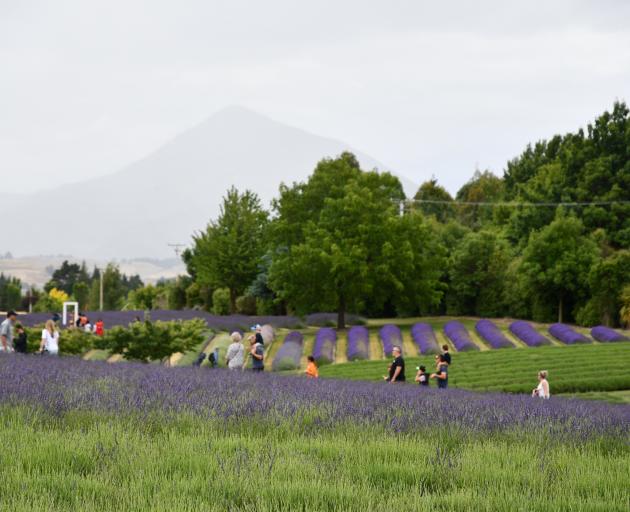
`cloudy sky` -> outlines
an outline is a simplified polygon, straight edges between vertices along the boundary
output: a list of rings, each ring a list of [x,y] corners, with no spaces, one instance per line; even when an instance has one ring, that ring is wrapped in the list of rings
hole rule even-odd
[[[269,0],[265,2],[234,0],[167,1],[0,0],[0,176],[3,192],[29,192],[116,171],[227,105],[239,104],[314,133],[343,140],[419,183],[433,175],[453,192],[479,167],[500,174],[507,160],[518,154],[528,142],[581,127],[617,99],[630,100],[630,1],[477,1],[445,2],[349,0]]]

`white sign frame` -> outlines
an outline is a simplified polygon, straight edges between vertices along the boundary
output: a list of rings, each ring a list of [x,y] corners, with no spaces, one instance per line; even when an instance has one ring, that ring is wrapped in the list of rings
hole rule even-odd
[[[71,307],[74,309],[74,318],[75,322],[78,317],[79,313],[79,303],[77,302],[65,302],[63,303],[63,307],[62,322],[63,326],[67,326],[68,314],[68,308]]]

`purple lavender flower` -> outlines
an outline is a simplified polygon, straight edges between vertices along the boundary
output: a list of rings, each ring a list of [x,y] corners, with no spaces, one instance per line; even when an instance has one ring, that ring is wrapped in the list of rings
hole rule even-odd
[[[444,326],[444,334],[450,339],[457,350],[461,352],[464,351],[479,350],[479,348],[472,340],[467,330],[463,324],[456,320],[448,321]]]
[[[369,333],[367,328],[360,326],[354,326],[348,332],[348,338],[347,357],[349,361],[369,359]]]
[[[286,336],[282,345],[276,353],[272,363],[272,371],[279,371],[294,370],[299,368],[303,350],[303,337],[301,333],[297,331],[292,331]]]
[[[514,335],[530,347],[535,347],[545,345],[549,345],[550,341],[527,322],[525,321],[520,320],[510,323],[509,329]]]
[[[629,338],[618,332],[606,326],[601,325],[591,328],[591,334],[593,338],[601,342],[608,342],[629,341]]]
[[[483,339],[494,349],[505,348],[514,348],[514,345],[501,331],[491,320],[483,319],[477,322],[475,327],[478,334]]]
[[[566,344],[585,343],[590,343],[590,340],[584,335],[576,331],[568,325],[560,323],[555,323],[550,326],[548,330],[550,334],[560,341]]]
[[[391,387],[375,382],[344,381],[335,379],[308,380],[292,376],[280,376],[269,372],[259,373],[186,367],[167,368],[149,364],[88,362],[74,357],[49,358],[0,354],[0,375],[4,376],[0,390],[0,406],[30,408],[60,415],[69,412],[89,411],[111,415],[125,415],[131,418],[161,417],[172,418],[178,414],[193,415],[218,424],[262,422],[294,429],[300,433],[332,433],[349,425],[389,430],[399,433],[421,433],[436,427],[479,436],[501,433],[535,432],[550,439],[560,439],[578,443],[594,439],[627,439],[630,434],[630,407],[611,404],[554,397],[550,401],[535,400],[528,396],[470,392],[456,389],[441,391],[429,389],[419,393],[414,385]]]
[[[440,353],[440,349],[435,334],[431,325],[427,323],[415,323],[411,329],[411,335],[421,354]]]
[[[319,364],[329,364],[334,362],[335,358],[335,353],[337,341],[337,334],[334,328],[325,327],[318,330],[316,336],[312,355]]]
[[[402,349],[402,335],[399,327],[393,324],[387,324],[382,327],[379,332],[379,335],[382,343],[384,355],[389,358],[392,355],[393,347],[398,346]]]

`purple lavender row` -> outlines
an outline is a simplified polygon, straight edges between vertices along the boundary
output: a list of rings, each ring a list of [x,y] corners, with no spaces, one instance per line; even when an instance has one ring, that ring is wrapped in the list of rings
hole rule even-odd
[[[514,348],[514,345],[491,320],[483,319],[476,322],[475,328],[480,337],[488,343],[493,349],[508,348]]]
[[[360,360],[365,360],[369,359],[369,333],[368,329],[362,326],[354,326],[348,332],[348,338],[347,357],[349,361]]]
[[[285,328],[294,329],[303,327],[304,323],[300,318],[292,316],[252,316],[240,315],[220,316],[197,310],[153,310],[146,313],[152,321],[189,320],[198,318],[206,321],[208,327],[215,330],[228,332],[235,331],[248,331],[251,326],[257,324],[269,324],[276,328]],[[145,312],[141,310],[130,310],[126,311],[113,311],[93,312],[87,311],[86,313],[93,322],[100,318],[104,321],[106,329],[116,326],[127,326],[139,317],[142,321],[145,317]],[[20,322],[29,327],[42,324],[51,317],[51,313],[32,313],[19,316]]]
[[[606,326],[599,325],[601,326],[592,327],[591,332],[592,337],[598,341],[603,342],[609,342],[630,341],[630,338]]]
[[[461,322],[454,320],[447,322],[444,326],[444,332],[449,339],[451,340],[457,351],[463,352],[464,351],[468,351],[479,350],[479,348],[472,340],[466,328]]]
[[[335,329],[329,327],[325,327],[318,330],[316,336],[312,355],[319,364],[329,364],[334,362],[335,358],[335,351],[337,343],[337,334]]]
[[[549,345],[550,341],[536,330],[532,325],[525,321],[519,320],[520,321],[515,321],[510,324],[509,329],[514,335],[530,347],[536,347],[544,345]]]
[[[399,327],[393,324],[386,324],[380,329],[379,334],[383,348],[384,355],[389,358],[392,354],[393,348],[396,345],[402,348],[402,335]]]
[[[411,335],[413,340],[418,347],[420,353],[423,354],[435,353],[436,354],[441,352],[433,329],[431,325],[427,323],[415,323],[411,329]]]
[[[189,414],[217,423],[261,421],[266,424],[286,425],[288,420],[298,428],[315,425],[318,433],[334,432],[349,425],[390,430],[394,433],[420,433],[437,426],[473,435],[484,435],[498,433],[539,432],[546,437],[569,440],[579,443],[603,436],[615,439],[627,439],[630,432],[630,408],[594,401],[571,400],[558,397],[548,401],[532,400],[530,396],[493,393],[477,393],[454,389],[441,393],[435,390],[419,393],[414,386],[388,387],[379,383],[323,379],[315,382],[295,377],[278,376],[272,373],[234,372],[222,369],[207,371],[187,367],[173,368],[134,363],[109,364],[102,362],[89,362],[74,358],[46,358],[0,354],[0,375],[4,376],[0,390],[0,406],[26,407],[60,416],[67,412],[93,411],[99,413],[147,417],[160,414],[170,418],[177,414]],[[62,392],[50,382],[63,383],[63,388],[72,392]]]
[[[560,323],[555,323],[550,326],[548,330],[550,334],[560,341],[566,344],[586,343],[590,343],[590,340],[584,335],[576,331],[568,325]]]
[[[337,324],[337,313],[311,313],[305,317],[306,325],[312,326],[331,327],[335,327]],[[351,314],[346,314],[346,325],[361,325],[365,324],[365,319],[359,315]]]
[[[274,357],[272,364],[272,371],[280,371],[299,369],[303,350],[303,337],[301,333],[296,331],[291,331],[285,338],[283,343]]]

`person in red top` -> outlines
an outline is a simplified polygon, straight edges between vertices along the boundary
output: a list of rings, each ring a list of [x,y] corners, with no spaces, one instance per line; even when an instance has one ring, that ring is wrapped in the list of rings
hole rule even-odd
[[[102,319],[98,319],[98,321],[96,322],[94,331],[97,336],[103,336],[104,334],[104,321],[103,323]]]

